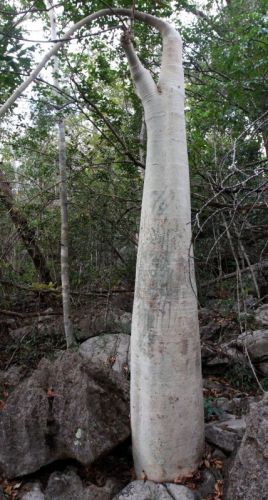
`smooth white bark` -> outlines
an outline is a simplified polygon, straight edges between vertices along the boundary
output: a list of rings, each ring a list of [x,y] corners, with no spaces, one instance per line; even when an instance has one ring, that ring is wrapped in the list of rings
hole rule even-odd
[[[67,347],[71,347],[75,345],[75,340],[71,315],[70,289],[69,272],[69,255],[68,232],[68,213],[67,190],[66,159],[66,149],[65,128],[64,119],[59,115],[58,122],[58,146],[59,152],[60,200],[61,228],[61,276],[62,294],[63,316],[64,329]],[[51,39],[57,39],[57,22],[55,8],[53,8],[53,0],[46,0],[46,4],[49,11],[51,30]],[[53,79],[54,88],[60,90],[60,84],[58,76],[59,68],[59,61],[56,54],[53,58],[53,70],[54,74]],[[61,94],[56,92],[55,97]]]
[[[159,84],[155,85],[149,73],[141,64],[127,40],[123,40],[136,88],[144,106],[147,131],[147,155],[138,252],[131,343],[131,416],[133,451],[136,472],[139,478],[144,477],[157,481],[173,481],[197,468],[203,449],[203,404],[201,380],[201,364],[196,295],[193,265],[189,265],[189,249],[191,245],[191,227],[190,194],[184,112],[184,86],[181,59],[181,41],[178,33],[170,28],[163,36],[163,56]]]

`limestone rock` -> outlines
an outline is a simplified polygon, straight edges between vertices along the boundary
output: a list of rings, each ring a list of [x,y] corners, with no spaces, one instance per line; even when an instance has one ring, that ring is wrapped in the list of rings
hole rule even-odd
[[[132,482],[125,487],[120,493],[115,496],[113,500],[197,500],[201,497],[198,493],[191,490],[183,486],[170,483],[162,484],[158,484],[151,481],[144,481],[138,480]]]
[[[89,339],[81,344],[79,350],[82,357],[101,366],[111,367],[114,371],[124,373],[127,375],[129,371],[129,364],[130,336],[126,334],[105,334]]]
[[[119,309],[112,309],[107,311],[103,309],[101,309],[94,311],[90,311],[90,313],[81,319],[78,324],[78,329],[76,333],[78,340],[85,340],[93,337],[105,332],[123,333],[130,334],[131,330],[131,323],[132,317],[131,313],[123,311]]]
[[[237,419],[233,418],[229,418],[228,420],[218,422],[218,421],[209,423],[205,425],[205,436],[207,441],[211,444],[218,447],[225,452],[230,453],[234,451],[237,447],[245,431],[245,419],[243,418]]]
[[[22,495],[21,500],[45,500],[45,496],[40,487],[39,483],[33,483],[30,487],[29,491],[28,491]]]
[[[18,366],[12,365],[5,371],[0,371],[0,385],[3,386],[5,385],[7,388],[11,387],[15,387],[21,380],[23,377],[23,368]]]
[[[268,304],[265,304],[261,306],[255,311],[255,316],[256,322],[262,326],[268,326]]]
[[[236,456],[234,462],[229,471],[229,484],[227,494],[227,499],[244,500],[266,500],[268,489],[268,393],[266,393],[264,397],[260,402],[252,404],[250,408],[250,412],[246,422],[246,431]]]
[[[85,465],[90,464],[102,455],[109,452],[130,435],[129,422],[129,382],[122,376],[114,372],[87,362],[76,353],[66,352],[53,362],[44,359],[30,377],[19,384],[8,398],[4,408],[0,413],[0,468],[6,476],[13,477],[31,473],[43,466],[59,459],[74,459]]]
[[[198,490],[200,494],[202,499],[210,498],[212,497],[213,498],[214,491],[216,480],[219,479],[215,477],[214,471],[208,469],[204,469],[203,474],[202,483]]]
[[[29,335],[35,331],[36,327],[35,325],[28,325],[18,328],[15,329],[10,332],[11,337],[16,341],[20,340]]]
[[[50,476],[45,495],[45,500],[111,500],[114,495],[114,483],[109,479],[103,487],[99,487],[95,485],[84,486],[81,479],[76,473],[76,472],[70,469],[64,472],[55,472]]]
[[[221,331],[222,327],[222,325],[217,322],[213,319],[211,319],[208,323],[200,327],[200,336],[202,340],[205,340],[210,339],[214,337]]]
[[[245,332],[239,335],[237,339],[237,344],[242,346],[246,346],[248,352],[251,359],[258,367],[264,375],[268,375],[268,330],[256,330],[251,333],[249,332]]]

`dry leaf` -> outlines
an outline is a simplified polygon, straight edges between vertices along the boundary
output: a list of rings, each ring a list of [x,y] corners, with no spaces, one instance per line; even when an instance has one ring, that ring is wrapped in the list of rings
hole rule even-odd
[[[49,388],[47,391],[47,396],[50,400],[50,398],[54,398],[56,395],[56,394],[53,389],[54,388]]]
[[[219,459],[215,458],[211,460],[211,464],[217,469],[223,469],[224,464],[222,459]]]
[[[141,479],[145,481],[149,478],[148,477],[144,471],[142,471],[141,478]]]
[[[215,484],[214,491],[214,500],[221,500],[223,495],[223,480],[217,480]]]
[[[11,495],[12,491],[12,485],[10,484],[6,484],[8,485],[4,486],[4,493],[8,495]]]
[[[175,478],[174,483],[176,484],[180,484],[185,483],[185,482],[190,480],[193,479],[194,475],[195,474],[191,473],[183,476],[177,476],[177,478]]]

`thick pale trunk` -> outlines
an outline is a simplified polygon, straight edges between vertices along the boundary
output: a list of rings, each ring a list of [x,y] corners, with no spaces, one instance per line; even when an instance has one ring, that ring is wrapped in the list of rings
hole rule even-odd
[[[138,252],[131,343],[131,417],[133,449],[136,472],[138,476],[157,481],[171,481],[196,469],[203,451],[203,406],[201,380],[201,365],[196,293],[192,258],[190,257],[191,233],[190,189],[185,129],[183,72],[180,59],[181,43],[177,33],[172,30],[164,38],[163,58],[159,86],[155,86],[145,69],[139,64],[130,46],[126,47],[133,77],[144,107],[147,130],[147,155]]]

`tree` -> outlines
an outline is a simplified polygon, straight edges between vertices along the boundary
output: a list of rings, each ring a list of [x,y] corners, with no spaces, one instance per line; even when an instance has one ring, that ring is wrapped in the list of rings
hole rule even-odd
[[[30,66],[30,57],[33,47],[25,49],[20,39],[22,35],[22,30],[20,26],[21,18],[15,20],[15,10],[4,0],[0,14],[1,23],[0,44],[0,71],[1,75],[0,96],[0,101],[4,102],[10,92],[20,83]],[[22,212],[16,205],[16,200],[14,196],[9,182],[6,176],[2,165],[0,165],[0,198],[10,217],[18,233],[21,238],[37,272],[39,277],[44,283],[48,283],[52,281],[52,277],[45,258],[39,245],[34,230],[29,225],[27,219]],[[13,38],[13,44],[9,43],[11,35]]]
[[[259,291],[253,271],[249,274],[243,272],[241,280],[239,271],[249,267],[249,263],[258,268],[258,262],[265,260],[267,233],[265,229],[267,210],[265,199],[267,188],[267,149],[266,145],[267,129],[267,62],[268,53],[267,36],[266,1],[258,1],[202,2],[202,12],[198,11],[186,0],[179,0],[176,7],[192,11],[195,17],[190,25],[181,28],[185,44],[184,59],[185,63],[187,104],[188,140],[192,187],[193,212],[196,216],[194,230],[197,240],[195,247],[199,290],[217,294],[217,289],[211,290],[211,282],[215,279],[216,288],[222,286],[221,277],[237,272],[237,283],[228,286],[228,294],[238,295],[238,307],[244,308],[243,298],[251,288],[253,295],[265,295],[268,289],[262,284]],[[256,278],[260,278],[260,273],[255,272]],[[204,292],[203,299],[208,299]]]
[[[45,258],[36,240],[35,232],[29,226],[27,220],[21,211],[17,208],[10,184],[5,177],[3,172],[0,169],[0,199],[7,210],[14,225],[23,242],[40,278],[44,284],[52,281],[51,275]]]
[[[69,264],[68,226],[68,215],[67,192],[66,165],[66,150],[65,127],[64,119],[61,115],[61,111],[59,111],[58,121],[58,143],[59,165],[60,187],[60,201],[61,223],[61,273],[62,295],[64,329],[67,347],[71,347],[75,344],[75,340],[71,316],[70,295]],[[55,8],[52,0],[47,0],[47,7],[50,8],[49,13],[51,28],[51,39],[57,39],[57,25]],[[53,82],[56,90],[55,97],[59,97],[60,87],[58,74],[59,70],[59,62],[57,54],[53,59],[53,69],[54,73]]]
[[[203,413],[200,350],[198,330],[197,305],[191,245],[189,177],[184,117],[184,90],[180,36],[169,24],[150,15],[126,9],[113,9],[113,14],[134,17],[158,29],[163,39],[163,51],[159,82],[155,83],[149,71],[144,68],[137,56],[131,41],[131,31],[125,30],[122,39],[138,94],[143,104],[147,129],[147,156],[140,231],[133,318],[131,356],[131,423],[135,466],[138,477],[145,477],[157,481],[171,481],[194,470],[201,457],[203,445]],[[48,52],[29,78],[17,89],[0,110],[1,117],[35,78],[49,59],[54,56],[64,43],[64,38]],[[104,9],[76,23],[65,35],[66,40],[79,28],[102,16],[111,14],[110,9]]]

